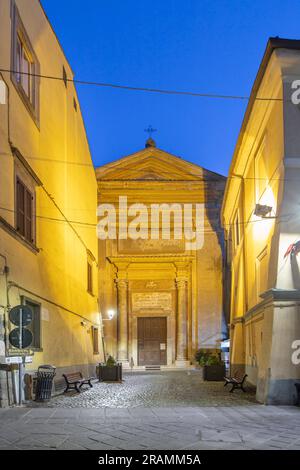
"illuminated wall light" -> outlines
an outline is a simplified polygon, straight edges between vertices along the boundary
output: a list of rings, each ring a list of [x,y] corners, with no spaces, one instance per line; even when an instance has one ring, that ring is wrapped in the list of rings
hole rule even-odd
[[[108,313],[108,319],[111,320],[112,320],[115,314],[115,311],[113,309],[109,309],[111,310],[108,310],[107,315]]]
[[[273,208],[270,206],[266,205],[256,204],[255,208],[254,213],[257,217],[262,217],[262,218],[266,217],[271,213]]]

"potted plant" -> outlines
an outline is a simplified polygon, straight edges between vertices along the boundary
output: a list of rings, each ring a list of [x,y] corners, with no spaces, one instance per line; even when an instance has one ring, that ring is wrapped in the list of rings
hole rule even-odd
[[[203,369],[203,379],[207,381],[223,381],[225,374],[225,365],[221,358],[219,353],[211,352],[204,350],[198,350],[195,355],[195,358],[200,367]]]
[[[109,355],[105,363],[100,363],[98,367],[98,377],[100,382],[109,381],[115,381],[119,382],[122,381],[122,365],[121,363],[117,363],[115,359],[110,355]]]
[[[195,352],[196,367],[199,368],[203,368],[210,354],[211,353],[204,349],[200,349]]]

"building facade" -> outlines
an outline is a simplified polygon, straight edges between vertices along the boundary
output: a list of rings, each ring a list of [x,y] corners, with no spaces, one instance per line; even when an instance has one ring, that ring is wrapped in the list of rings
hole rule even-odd
[[[231,271],[230,333],[231,343],[231,371],[242,369],[248,374],[248,380],[257,386],[257,400],[267,404],[294,404],[296,397],[295,383],[300,382],[300,369],[297,352],[300,342],[300,305],[299,260],[297,254],[297,242],[300,238],[299,194],[300,168],[300,115],[299,106],[292,101],[292,96],[296,89],[295,79],[300,77],[300,41],[273,38],[269,41],[253,87],[231,165],[224,198],[222,214],[227,246],[227,264]]]
[[[0,353],[0,404],[5,406],[14,402],[17,377],[12,357],[20,356],[21,352],[9,343],[9,332],[14,327],[7,318],[11,307],[24,303],[33,310],[33,322],[29,327],[33,334],[33,341],[26,351],[27,357],[32,358],[32,363],[26,363],[26,372],[35,371],[40,364],[54,364],[57,368],[57,377],[61,377],[61,372],[69,370],[79,370],[86,374],[102,358],[101,325],[98,303],[98,246],[96,232],[97,185],[77,95],[72,82],[73,73],[39,1],[31,0],[29,9],[27,0],[0,1],[0,66],[8,71],[0,73],[1,90],[0,119]],[[38,75],[61,77],[61,80],[49,80]]]
[[[103,319],[106,351],[127,366],[138,368],[156,367],[167,368],[188,366],[198,348],[220,349],[220,339],[225,337],[222,298],[222,255],[223,239],[220,224],[220,210],[225,182],[225,178],[157,148],[151,137],[143,150],[96,169],[98,185],[98,207],[102,206],[98,221],[104,220],[105,211],[109,211],[111,206],[116,207],[116,217],[111,219],[111,235],[99,236],[99,267],[100,307]],[[193,205],[194,211],[197,203],[203,206],[203,224],[200,228],[204,244],[198,249],[187,245],[176,231],[175,212],[186,204]],[[166,209],[165,218],[154,222],[152,210]],[[129,236],[133,221],[138,214],[139,232]],[[196,213],[191,211],[192,229],[197,226]],[[170,234],[164,223],[170,221],[173,213],[174,219],[170,226]],[[128,211],[128,221],[124,215],[124,205]]]

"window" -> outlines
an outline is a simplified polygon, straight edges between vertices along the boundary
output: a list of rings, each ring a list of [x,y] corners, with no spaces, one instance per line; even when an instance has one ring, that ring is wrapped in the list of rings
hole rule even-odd
[[[17,48],[16,55],[17,53],[16,62],[16,66],[14,70],[16,71],[16,79],[18,83],[22,86],[22,88],[33,107],[35,107],[35,79],[33,75],[31,75],[35,73],[34,67],[34,63],[31,58],[29,52],[28,52],[24,43],[19,35],[17,35]]]
[[[91,294],[93,294],[93,269],[92,262],[88,260],[87,265],[87,291]]]
[[[35,118],[37,117],[38,93],[38,77],[36,76],[39,72],[39,65],[30,42],[20,18],[17,8],[14,6],[13,37],[12,71],[12,79],[27,108],[33,113]]]
[[[38,303],[34,301],[23,296],[21,298],[21,303],[31,308],[33,315],[33,320],[29,326],[27,328],[32,332],[33,336],[33,341],[30,347],[30,349],[41,349],[41,304]]]
[[[33,243],[34,241],[33,206],[34,199],[33,195],[17,176],[16,185],[16,229],[21,236],[28,242]]]
[[[99,354],[99,329],[95,327],[92,327],[92,333],[93,349],[93,353],[95,354]]]

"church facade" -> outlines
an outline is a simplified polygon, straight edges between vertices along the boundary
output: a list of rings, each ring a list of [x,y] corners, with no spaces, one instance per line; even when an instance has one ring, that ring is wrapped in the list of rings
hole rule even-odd
[[[163,368],[186,367],[192,362],[196,350],[200,348],[219,349],[221,340],[226,336],[226,324],[223,317],[223,265],[222,261],[223,239],[220,224],[220,211],[225,183],[225,178],[157,148],[151,137],[146,143],[145,149],[96,169],[98,188],[98,227],[103,227],[107,221],[106,234],[99,233],[99,300],[103,323],[104,338],[106,354],[110,354],[127,366],[136,368],[159,367]],[[115,214],[108,216],[111,207],[115,207]],[[153,210],[159,215],[157,221],[153,216]],[[139,229],[132,233],[133,223]],[[184,236],[184,232],[190,238],[188,243]]]

